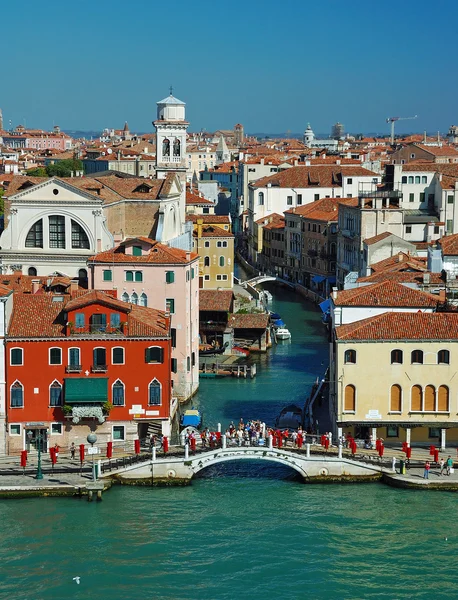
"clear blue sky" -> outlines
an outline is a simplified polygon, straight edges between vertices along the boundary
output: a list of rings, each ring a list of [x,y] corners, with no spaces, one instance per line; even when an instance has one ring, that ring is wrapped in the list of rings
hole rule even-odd
[[[315,132],[327,132],[338,119],[349,132],[389,131],[385,117],[420,115],[416,121],[398,122],[397,132],[447,130],[450,125],[458,122],[458,37],[454,28],[458,20],[457,0],[346,1],[332,0],[237,0],[230,2],[167,0],[84,0],[74,3],[51,0],[3,3],[0,10],[2,59],[0,102],[6,127],[20,123],[47,129],[58,123],[64,129],[100,130],[105,127],[121,128],[127,119],[131,131],[151,131],[157,102],[167,95],[171,83],[176,96],[186,102],[190,130],[230,128],[237,122],[243,123],[247,132],[302,132],[309,120]]]

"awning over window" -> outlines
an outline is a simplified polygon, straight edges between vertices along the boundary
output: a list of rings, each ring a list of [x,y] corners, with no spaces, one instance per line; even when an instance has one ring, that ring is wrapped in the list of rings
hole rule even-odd
[[[336,278],[335,276],[331,276],[327,278],[330,285],[335,284],[336,284]]]
[[[325,313],[329,312],[331,303],[330,299],[327,299],[319,304],[319,306],[323,313]]]
[[[317,283],[317,284],[323,282],[326,278],[322,276],[316,275],[312,278],[312,282]]]
[[[108,377],[87,377],[83,378],[79,377],[77,378],[65,378],[65,382],[64,395],[66,404],[81,403],[92,403],[99,402],[103,403],[108,401]]]

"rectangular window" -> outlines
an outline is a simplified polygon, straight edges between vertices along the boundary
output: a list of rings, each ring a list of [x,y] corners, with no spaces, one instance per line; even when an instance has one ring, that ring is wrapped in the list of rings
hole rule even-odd
[[[69,351],[69,366],[74,367],[80,367],[81,364],[80,359],[80,349],[78,348],[70,348]]]
[[[115,441],[124,441],[125,437],[125,426],[119,425],[114,425],[112,431],[112,439]]]
[[[142,247],[140,246],[133,246],[132,248],[132,252],[133,256],[142,256]]]
[[[164,351],[162,347],[158,346],[153,346],[145,349],[145,362],[150,364],[151,363],[163,363],[163,355]]]
[[[222,243],[221,241],[217,241],[217,246],[218,248],[222,247]]]
[[[420,176],[415,176],[415,184],[420,184]]]
[[[173,373],[177,373],[177,360],[176,358],[172,358],[171,361],[171,370]]]
[[[106,352],[105,348],[95,348],[93,352],[93,361],[94,366],[99,367],[106,367],[107,362],[106,359]]]
[[[402,176],[401,183],[403,184],[407,184],[407,176]]]
[[[19,424],[10,424],[9,429],[10,436],[11,435],[20,435],[21,433],[21,425]]]
[[[120,314],[118,313],[111,313],[110,316],[110,326],[114,328],[119,328],[120,326]]]
[[[205,275],[204,278],[205,281],[209,281],[210,279],[210,275]]]
[[[110,270],[103,270],[103,281],[112,281],[112,271]]]
[[[174,299],[166,299],[166,311],[167,311],[171,314],[175,314],[175,308]]]
[[[174,271],[167,271],[166,274],[166,283],[174,283],[175,279],[175,275]]]
[[[429,438],[440,438],[441,432],[440,433],[440,428],[432,427],[430,427],[429,430]]]
[[[302,205],[302,194],[298,194],[297,197],[297,203],[298,205]]]
[[[352,178],[347,178],[347,185],[351,185],[352,183]]]
[[[210,242],[209,241],[205,241],[204,243],[204,247],[207,248],[211,247],[210,246]]]
[[[10,357],[10,361],[12,366],[18,366],[23,365],[23,349],[21,348],[14,348],[12,349],[11,350]]]
[[[61,423],[51,423],[51,435],[61,435],[63,430],[63,427]]]
[[[191,268],[191,279],[194,279],[195,275],[195,269],[193,268]]]
[[[116,347],[112,349],[112,363],[113,365],[118,364],[124,364],[124,348],[120,347]]]
[[[406,234],[410,234],[412,231],[412,226],[406,226]]]
[[[451,234],[452,232],[453,234],[453,220],[448,220],[447,219],[446,224],[447,233]]]
[[[191,359],[192,366],[195,366],[196,363],[195,358],[195,352],[192,352]]]
[[[398,438],[399,436],[399,430],[397,426],[387,426],[387,438],[393,437]]]
[[[314,201],[316,201],[320,199],[320,194],[314,194]]]
[[[171,328],[171,344],[172,348],[175,348],[176,346],[176,328]]]
[[[135,274],[135,282],[142,282],[143,280],[143,273],[140,271],[136,271]]]
[[[415,197],[414,193],[409,193],[409,202],[414,202],[415,198]]]
[[[425,200],[425,193],[420,193],[420,203],[423,203]]]
[[[132,282],[134,279],[133,275],[133,271],[126,271],[125,274],[125,280],[128,282]]]
[[[447,203],[449,204],[453,204],[454,199],[453,195],[448,195],[447,198]]]
[[[58,365],[62,364],[62,353],[61,348],[51,348],[49,351],[49,364],[52,365]]]
[[[289,205],[289,206],[293,204],[293,200],[292,196],[287,196],[287,205]]]
[[[190,372],[191,368],[191,360],[189,356],[187,358],[187,371]]]
[[[425,184],[427,183],[427,176],[422,176],[422,183]]]
[[[50,248],[65,248],[65,216],[49,216],[49,244]]]
[[[81,328],[85,327],[85,314],[83,313],[75,313],[75,327],[77,328]]]

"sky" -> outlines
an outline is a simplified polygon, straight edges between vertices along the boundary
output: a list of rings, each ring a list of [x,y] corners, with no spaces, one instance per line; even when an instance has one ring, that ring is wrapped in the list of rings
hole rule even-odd
[[[5,129],[25,122],[26,126],[48,129],[57,124],[64,130],[101,130],[106,127],[122,128],[126,119],[132,132],[153,131],[157,102],[168,95],[170,84],[176,97],[185,102],[190,131],[229,129],[241,122],[247,133],[301,133],[309,121],[315,132],[330,132],[332,124],[340,120],[348,133],[390,132],[385,118],[392,116],[408,117],[418,115],[417,119],[397,122],[396,133],[445,131],[458,121],[458,38],[452,26],[458,19],[457,0],[384,0],[380,1],[340,0],[234,0],[221,3],[205,0],[95,0],[72,3],[53,0],[4,1],[0,7],[2,62],[0,85],[0,101]]]

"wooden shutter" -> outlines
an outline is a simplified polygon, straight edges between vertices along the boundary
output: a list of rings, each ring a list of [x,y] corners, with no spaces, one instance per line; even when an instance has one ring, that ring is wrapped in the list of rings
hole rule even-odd
[[[438,411],[449,411],[449,388],[443,385],[439,387],[438,392]]]
[[[412,386],[411,395],[411,410],[414,411],[421,411],[422,409],[422,390],[421,386],[417,385]]]
[[[344,411],[347,411],[354,412],[355,410],[356,405],[355,400],[355,387],[352,385],[347,385],[345,389],[344,407]]]
[[[390,411],[395,412],[401,412],[401,405],[402,407],[401,401],[402,391],[400,386],[396,384],[391,387],[391,394]]]
[[[425,389],[424,408],[425,411],[434,411],[435,409],[435,387],[431,385],[427,385]]]

